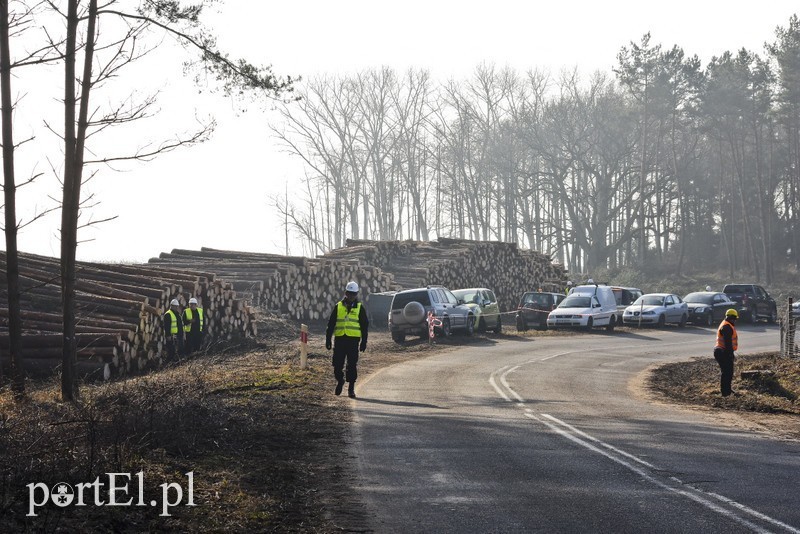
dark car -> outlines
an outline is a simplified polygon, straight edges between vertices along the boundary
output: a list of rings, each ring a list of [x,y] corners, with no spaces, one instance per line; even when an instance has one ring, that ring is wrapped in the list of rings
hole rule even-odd
[[[724,293],[718,292],[702,291],[691,293],[685,296],[683,300],[687,303],[689,312],[688,321],[692,323],[707,326],[714,326],[720,323],[725,316],[727,309],[736,308],[737,304],[733,301]]]
[[[524,331],[534,326],[542,330],[547,330],[547,318],[550,312],[557,307],[558,304],[566,298],[566,295],[560,293],[540,292],[525,292],[521,298],[516,316],[517,331]]]
[[[770,296],[762,286],[754,284],[726,284],[723,288],[723,292],[733,301],[737,303],[736,308],[742,321],[747,320],[753,323],[761,319],[766,319],[771,323],[777,322],[777,306],[775,301]]]

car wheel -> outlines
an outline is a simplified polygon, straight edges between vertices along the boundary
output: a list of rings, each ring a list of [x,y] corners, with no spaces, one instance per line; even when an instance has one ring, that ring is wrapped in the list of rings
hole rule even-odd
[[[475,328],[475,318],[473,315],[469,315],[466,319],[465,333],[467,336],[471,336],[474,334]]]
[[[714,322],[713,315],[713,313],[707,313],[706,316],[705,325],[709,327],[712,327]]]
[[[616,316],[612,315],[610,319],[609,323],[605,329],[609,332],[613,332],[616,325]]]
[[[482,316],[479,320],[478,327],[478,331],[482,333],[484,333],[486,330],[486,323],[484,318]]]
[[[662,328],[664,327],[666,323],[666,319],[664,314],[663,314],[661,315],[660,315],[657,323],[657,327]]]
[[[444,337],[449,337],[451,334],[451,329],[449,317],[445,317],[441,319],[442,323],[441,330],[441,335]]]
[[[399,344],[402,344],[405,340],[405,332],[392,332],[392,337],[393,341]]]
[[[688,318],[686,314],[683,314],[680,321],[678,326],[681,328],[685,327],[688,320]]]
[[[593,318],[591,317],[589,317],[587,321],[586,329],[590,331],[593,326]]]
[[[502,322],[501,317],[502,316],[498,315],[496,327],[495,326],[494,333],[496,334],[500,334],[502,331]]]
[[[769,320],[769,324],[773,324],[777,323],[778,318],[777,309],[773,308],[770,315]]]
[[[517,317],[516,322],[516,327],[518,331],[525,331],[527,330],[527,326],[525,323],[524,319],[520,318],[522,317]]]

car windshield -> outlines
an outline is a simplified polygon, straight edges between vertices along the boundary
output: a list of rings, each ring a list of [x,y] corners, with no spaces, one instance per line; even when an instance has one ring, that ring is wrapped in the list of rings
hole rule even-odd
[[[427,291],[414,291],[406,293],[399,293],[395,295],[392,304],[392,309],[402,309],[410,302],[415,301],[420,303],[424,306],[430,306],[431,304],[429,296]]]
[[[534,305],[541,306],[550,306],[550,296],[545,294],[539,293],[529,293],[524,296],[524,304]]]
[[[578,295],[568,297],[557,307],[562,308],[587,308],[591,307],[591,297],[588,296]]]
[[[714,298],[714,294],[702,293],[690,293],[683,299],[685,302],[690,303],[713,304]]]
[[[752,286],[748,285],[726,285],[724,289],[724,293],[743,293],[752,294],[753,290],[752,291]]]
[[[640,305],[659,306],[663,305],[664,300],[664,296],[646,295],[636,300],[633,305]]]
[[[456,290],[452,292],[458,299],[462,299],[466,303],[479,303],[479,296],[477,292],[473,290]]]

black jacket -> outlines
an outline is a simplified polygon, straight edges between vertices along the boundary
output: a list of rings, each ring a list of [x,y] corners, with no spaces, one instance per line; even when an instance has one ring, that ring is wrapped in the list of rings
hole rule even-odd
[[[369,323],[365,307],[362,303],[359,314],[359,319],[361,334],[361,345],[366,347]],[[337,305],[333,307],[328,323],[326,331],[326,343],[331,342],[334,332],[337,319],[337,315],[338,301]],[[359,301],[355,300],[350,307],[351,308],[356,305]],[[343,298],[340,302],[344,303],[347,307],[347,301]]]

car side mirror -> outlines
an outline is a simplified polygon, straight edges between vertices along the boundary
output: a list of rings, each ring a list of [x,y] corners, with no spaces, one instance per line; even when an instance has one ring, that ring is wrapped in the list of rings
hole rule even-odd
[[[466,304],[464,303],[466,302],[462,299],[458,299],[457,303],[460,305]]]

